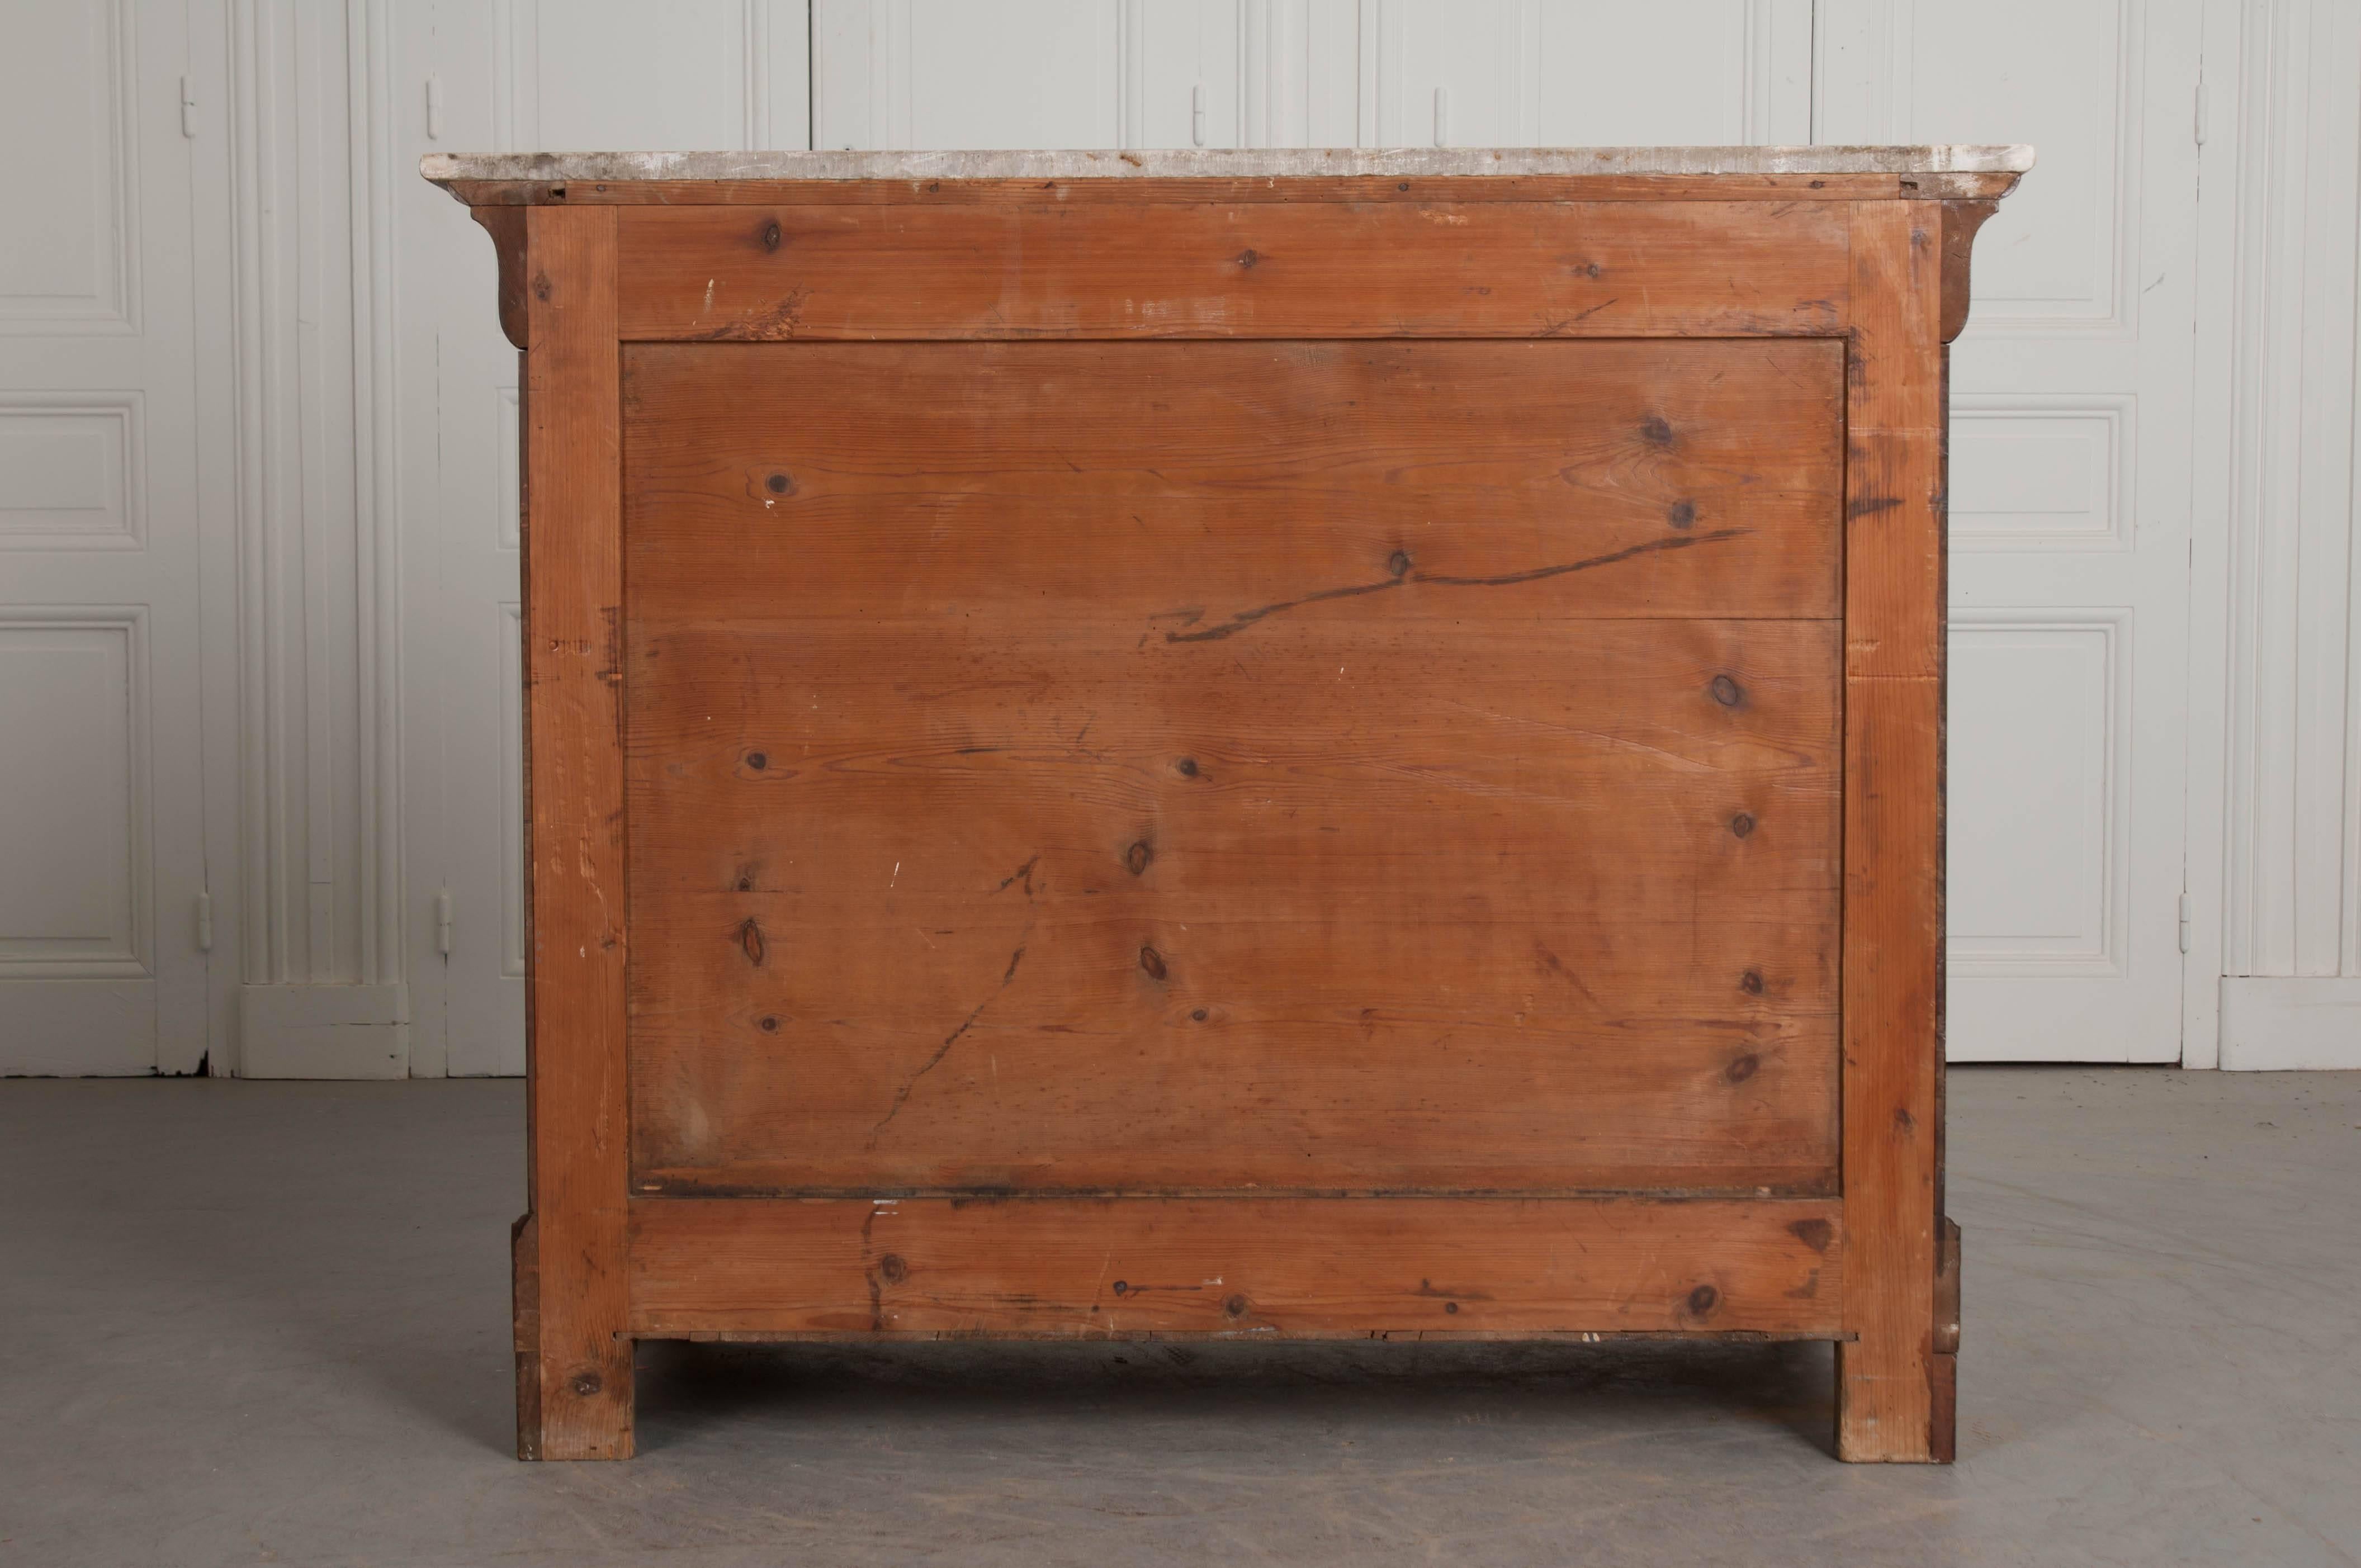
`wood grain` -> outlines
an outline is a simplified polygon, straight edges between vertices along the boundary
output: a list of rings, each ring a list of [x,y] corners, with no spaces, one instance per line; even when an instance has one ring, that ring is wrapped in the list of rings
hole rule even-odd
[[[631,1348],[624,1332],[627,1093],[624,1043],[625,916],[621,720],[620,434],[614,213],[544,207],[531,212],[527,234],[526,468],[532,510],[525,550],[532,928],[528,954],[532,1217],[518,1236],[535,1255],[518,1272],[534,1288],[537,1406],[520,1425],[538,1429],[525,1458],[614,1458],[631,1453]]]
[[[1424,1331],[1487,1333],[1630,1332],[1839,1334],[1845,1248],[1839,1204],[1828,1199],[1744,1202],[1412,1198],[1352,1201],[1226,1197],[1197,1200],[636,1200],[632,1205],[632,1330],[640,1334],[930,1334],[1094,1339],[1196,1334],[1257,1338],[1356,1337]]]
[[[1846,326],[1846,205],[1822,203],[1552,203],[1219,204],[1163,205],[622,207],[624,337],[630,340],[1149,338],[1619,337],[1836,334]]]
[[[520,351],[528,345],[530,302],[525,281],[526,216],[515,207],[483,206],[473,209],[472,218],[489,234],[496,254],[499,317],[504,335]]]
[[[1843,980],[1843,1184],[1852,1265],[1845,1322],[1857,1337],[1839,1349],[1839,1448],[1848,1460],[1927,1462],[1950,1453],[1949,1358],[1938,1358],[1934,1343],[1940,1203],[1943,942],[1944,365],[1939,208],[1867,203],[1853,209],[1854,323],[1850,375]]]
[[[467,186],[500,253],[502,324],[524,345],[530,1210],[512,1237],[521,1453],[615,1458],[631,1451],[631,1337],[1809,1335],[1839,1341],[1839,1452],[1849,1460],[1949,1460],[1954,1449],[1959,1260],[1941,1191],[1945,346],[1964,323],[1972,232],[2016,176],[679,183]]]
[[[1686,620],[1711,606],[1789,617],[1834,609],[1836,349],[1805,345],[912,345],[634,349],[627,373],[635,1189],[645,1190],[1825,1189],[1833,1178],[1839,651],[1832,620]]]
[[[1599,616],[1834,617],[1841,612],[1842,345],[1788,343],[1174,343],[635,345],[625,353],[631,527],[647,569],[634,571],[634,614],[690,620],[760,616],[790,580],[809,614],[869,617],[887,603],[942,613],[1022,594],[1021,620],[1126,621],[1153,642],[1249,644],[1282,620],[1338,612],[1356,593],[1376,593],[1392,622]]]

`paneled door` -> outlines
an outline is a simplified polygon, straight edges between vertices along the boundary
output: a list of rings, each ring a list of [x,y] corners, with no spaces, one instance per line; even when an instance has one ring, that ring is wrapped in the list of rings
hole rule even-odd
[[[1831,142],[2024,141],[2037,144],[2040,162],[1978,237],[1973,266],[1973,312],[1951,360],[1949,1044],[1953,1060],[2170,1061],[2180,1057],[2184,804],[2200,7],[2196,0],[1993,0],[1972,6],[1931,0],[1821,0],[1816,139]]]
[[[84,4],[12,6],[0,64],[0,1073],[84,1075],[193,1070],[206,1051],[206,966],[198,900],[204,884],[201,776],[191,144],[181,132],[188,12],[181,0],[86,0]]]
[[[418,948],[446,961],[422,960],[412,984],[412,1072],[511,1075],[524,1070],[524,970],[519,471],[519,356],[495,320],[492,245],[456,202],[419,180],[402,181],[395,282],[405,379],[401,411],[408,533],[406,648],[413,805],[407,850],[413,904],[437,919]],[[534,0],[426,0],[395,9],[396,80],[416,88],[398,131],[405,159],[429,151],[621,148],[793,148],[808,145],[808,16],[804,0],[679,0],[559,5]]]
[[[1955,1059],[2174,1060],[2179,1054],[2188,565],[2198,0],[1999,0],[1979,7],[1922,0],[703,0],[665,7],[546,5],[540,0],[436,0],[401,9],[402,77],[422,86],[409,149],[807,146],[893,148],[2033,141],[2042,160],[1976,247],[1975,313],[1953,356],[1949,1040]],[[490,250],[456,206],[422,184],[405,195],[401,261],[406,495],[434,498],[431,548],[410,556],[413,888],[448,890],[446,998],[423,975],[413,989],[417,1070],[434,1070],[435,1017],[447,1017],[451,1071],[512,1071],[522,1062],[514,356],[489,320]]]
[[[1802,143],[1810,138],[1811,0],[1653,0],[1644,6],[1605,0],[1018,0],[983,7],[961,0],[814,0],[814,146],[844,148]]]

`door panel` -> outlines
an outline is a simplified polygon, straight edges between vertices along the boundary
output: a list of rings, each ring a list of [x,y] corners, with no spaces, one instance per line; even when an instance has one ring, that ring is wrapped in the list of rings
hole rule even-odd
[[[2026,141],[2037,146],[2040,162],[1984,227],[1974,247],[1972,314],[1952,356],[1950,623],[1949,1043],[1953,1059],[2174,1060],[2180,1056],[2181,867],[2196,163],[2191,119],[2200,37],[2194,0],[2097,0],[2075,6],[2013,0],[1971,8],[1920,0],[1825,0],[1820,9],[1820,141]]]
[[[409,552],[406,650],[412,745],[408,786],[419,799],[408,837],[409,881],[422,909],[445,894],[444,973],[413,978],[413,1058],[428,1072],[438,1056],[451,1074],[521,1073],[524,1066],[522,781],[519,598],[519,356],[496,321],[493,250],[462,207],[421,181],[401,182],[396,282],[405,367],[401,444],[418,545]],[[430,140],[422,108],[401,124],[404,156],[459,148],[794,148],[807,145],[809,19],[803,0],[678,0],[663,5],[544,4],[542,0],[438,0],[395,8],[397,81],[434,82],[442,114]]]
[[[187,27],[180,4],[113,2],[19,8],[0,57],[0,133],[17,152],[0,174],[0,1073],[104,1074],[192,1069],[206,1051],[205,957],[198,948],[194,902],[203,884],[190,153],[177,114]]]

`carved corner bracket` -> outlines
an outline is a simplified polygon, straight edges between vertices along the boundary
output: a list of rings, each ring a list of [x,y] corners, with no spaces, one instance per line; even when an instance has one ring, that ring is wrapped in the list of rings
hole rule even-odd
[[[1941,339],[1946,345],[1956,339],[1965,326],[1971,309],[1971,258],[1975,236],[1983,224],[1997,210],[1998,198],[1977,200],[1948,200],[1941,203]]]
[[[504,334],[519,350],[527,347],[527,304],[523,269],[525,262],[527,210],[520,206],[473,206],[470,215],[491,235],[498,259],[498,310]]]

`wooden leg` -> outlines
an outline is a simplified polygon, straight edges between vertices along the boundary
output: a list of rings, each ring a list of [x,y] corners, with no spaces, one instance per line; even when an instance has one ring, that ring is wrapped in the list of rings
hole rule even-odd
[[[1956,1456],[1956,1374],[1960,1331],[1960,1229],[1947,1219],[1940,1223],[1938,1266],[1932,1283],[1930,1322],[1924,1337],[1908,1332],[1862,1333],[1860,1339],[1838,1344],[1838,1442],[1839,1457],[1850,1462],[1952,1463]]]
[[[1949,1365],[1953,1358],[1934,1356],[1924,1338],[1894,1333],[1838,1343],[1837,1364],[1838,1455],[1849,1463],[1929,1463],[1943,1458],[1936,1450],[1938,1360]]]
[[[522,1460],[626,1459],[633,1455],[633,1344],[621,1323],[549,1323],[541,1310],[537,1225],[530,1213],[515,1223],[513,1240],[518,1457]]]
[[[538,1306],[537,1236],[533,1215],[529,1212],[517,1219],[511,1232],[513,1347],[515,1355],[517,1450],[519,1460],[538,1460],[542,1453],[540,1381],[540,1326]]]

